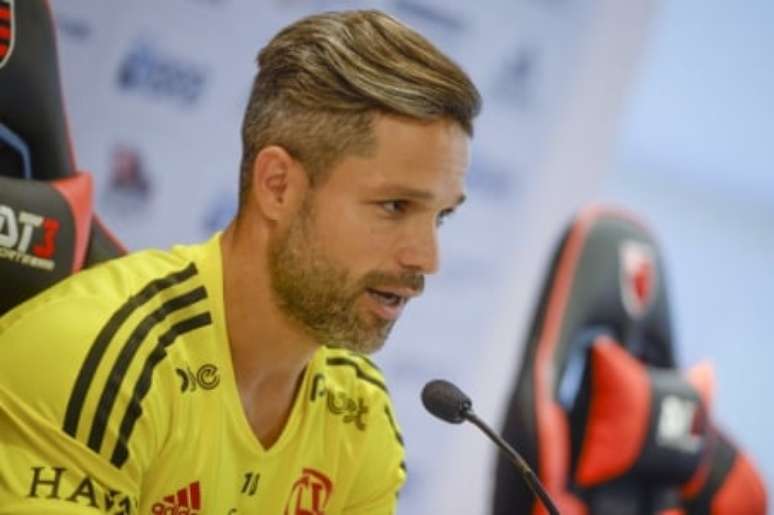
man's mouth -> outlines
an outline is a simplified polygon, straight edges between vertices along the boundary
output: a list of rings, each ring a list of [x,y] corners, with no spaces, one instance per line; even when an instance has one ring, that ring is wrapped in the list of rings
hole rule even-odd
[[[367,288],[368,297],[374,301],[373,307],[376,314],[381,318],[386,320],[393,321],[398,318],[409,299],[419,294],[419,291],[405,288],[382,287],[378,288]]]
[[[396,307],[406,302],[407,298],[402,296],[395,293],[374,289],[369,288],[367,290],[369,294],[379,302],[388,306],[392,307]]]

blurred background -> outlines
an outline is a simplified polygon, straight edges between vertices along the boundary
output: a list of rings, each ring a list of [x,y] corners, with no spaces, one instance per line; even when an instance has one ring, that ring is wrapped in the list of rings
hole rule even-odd
[[[402,514],[453,513],[486,514],[492,487],[494,450],[474,428],[443,425],[422,410],[418,395],[425,382],[438,376],[454,380],[473,397],[478,414],[498,428],[516,376],[524,340],[550,253],[575,211],[592,201],[627,207],[644,219],[663,246],[681,365],[689,366],[707,358],[715,365],[717,384],[715,416],[753,456],[774,493],[774,417],[769,404],[774,387],[770,341],[774,328],[774,149],[774,3],[766,0],[727,3],[716,0],[485,0],[455,4],[440,0],[318,1],[179,0],[151,1],[51,0],[57,25],[63,84],[78,165],[95,176],[96,208],[110,228],[132,249],[198,241],[224,226],[235,211],[240,144],[239,129],[258,51],[279,28],[304,15],[325,10],[371,7],[385,10],[416,28],[468,69],[484,96],[484,110],[478,121],[468,185],[470,202],[442,229],[443,271],[430,281],[426,295],[409,308],[384,351],[376,356],[389,381],[406,441],[410,479],[401,498]]]

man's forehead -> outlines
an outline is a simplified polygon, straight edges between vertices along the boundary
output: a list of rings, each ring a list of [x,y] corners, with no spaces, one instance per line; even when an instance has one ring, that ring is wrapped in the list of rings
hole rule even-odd
[[[464,184],[469,162],[469,139],[462,129],[449,121],[422,122],[382,117],[376,127],[377,141],[376,151],[368,156],[348,154],[333,168],[331,181],[346,189],[355,188],[361,191],[365,190],[380,195],[414,199],[422,201],[455,205],[464,201]]]

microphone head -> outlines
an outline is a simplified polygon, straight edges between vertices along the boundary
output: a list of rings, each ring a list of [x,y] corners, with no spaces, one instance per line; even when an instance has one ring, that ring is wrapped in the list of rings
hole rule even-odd
[[[472,402],[469,397],[462,392],[457,386],[447,381],[438,379],[431,381],[424,386],[421,396],[423,404],[430,413],[443,420],[452,423],[458,424],[463,422],[467,418],[465,417],[471,410],[472,406]]]

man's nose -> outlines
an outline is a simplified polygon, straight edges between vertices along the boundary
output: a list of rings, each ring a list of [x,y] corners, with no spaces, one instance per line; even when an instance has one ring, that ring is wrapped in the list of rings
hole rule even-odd
[[[398,257],[399,263],[402,267],[420,272],[426,274],[433,274],[437,272],[439,268],[439,255],[438,232],[436,224],[432,224],[429,228],[415,228],[407,235],[400,249]]]

